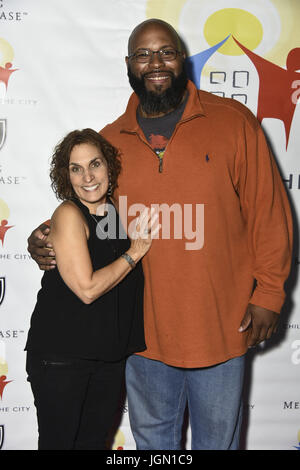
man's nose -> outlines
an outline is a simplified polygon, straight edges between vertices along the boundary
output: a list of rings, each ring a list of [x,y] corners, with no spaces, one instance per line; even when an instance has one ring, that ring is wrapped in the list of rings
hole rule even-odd
[[[164,62],[161,56],[159,51],[154,51],[156,52],[153,52],[151,57],[150,60],[150,64],[156,67],[160,67]]]

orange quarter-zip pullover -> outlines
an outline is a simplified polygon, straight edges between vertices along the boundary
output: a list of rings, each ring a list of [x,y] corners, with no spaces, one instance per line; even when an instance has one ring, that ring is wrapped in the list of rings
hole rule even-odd
[[[119,181],[119,195],[132,216],[138,215],[136,203],[147,206],[155,205],[160,209],[162,228],[158,239],[153,240],[152,247],[143,260],[145,283],[144,319],[147,350],[140,355],[175,366],[188,368],[210,366],[244,354],[247,349],[247,331],[241,334],[238,330],[249,302],[279,313],[285,299],[284,284],[290,269],[292,241],[292,222],[289,204],[281,178],[259,123],[247,108],[235,100],[223,98],[199,90],[189,81],[188,86],[189,97],[183,115],[167,145],[164,155],[163,172],[158,171],[157,157],[146,140],[137,122],[136,114],[139,101],[135,93],[130,97],[126,112],[113,123],[105,127],[101,132],[109,141],[121,151],[123,168]]]

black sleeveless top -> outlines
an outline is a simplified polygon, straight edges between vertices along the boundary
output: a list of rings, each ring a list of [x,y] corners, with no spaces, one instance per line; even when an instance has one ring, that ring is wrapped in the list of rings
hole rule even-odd
[[[45,272],[41,282],[42,286],[37,296],[37,302],[32,317],[25,350],[45,354],[57,354],[90,359],[97,359],[105,361],[118,361],[135,352],[140,352],[146,349],[144,336],[143,317],[143,293],[144,281],[141,261],[133,270],[115,287],[89,305],[85,304],[70,290],[61,277],[57,268]],[[117,235],[116,239],[110,238],[102,239],[98,238],[96,232],[97,224],[95,219],[101,221],[105,216],[91,216],[87,207],[75,198],[73,202],[77,205],[84,215],[88,224],[90,234],[88,242],[88,247],[94,271],[111,263],[129,248],[130,242],[127,237]],[[116,211],[116,226],[119,227],[119,217]],[[76,263],[76,253],[74,253],[74,263]]]

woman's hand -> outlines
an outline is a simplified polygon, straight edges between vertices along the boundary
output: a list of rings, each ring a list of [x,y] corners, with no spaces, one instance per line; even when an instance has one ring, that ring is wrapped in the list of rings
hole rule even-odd
[[[127,252],[132,258],[136,263],[147,253],[151,246],[152,240],[158,232],[161,227],[161,225],[157,223],[158,219],[158,214],[156,213],[154,208],[150,209],[146,207],[141,214],[135,220],[135,228],[132,233],[127,234],[131,240],[131,245]]]

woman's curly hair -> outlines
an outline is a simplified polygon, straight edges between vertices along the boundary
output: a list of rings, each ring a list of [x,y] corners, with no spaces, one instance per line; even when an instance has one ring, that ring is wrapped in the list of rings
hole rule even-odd
[[[111,188],[111,194],[113,195],[114,190],[118,187],[117,182],[121,169],[120,155],[117,149],[113,146],[100,134],[92,129],[89,128],[81,130],[75,130],[66,135],[66,137],[60,142],[56,146],[53,153],[50,168],[50,172],[51,186],[57,198],[61,200],[73,199],[76,195],[71,184],[69,174],[69,165],[70,155],[75,145],[86,143],[93,145],[101,151],[107,164],[108,171]]]

